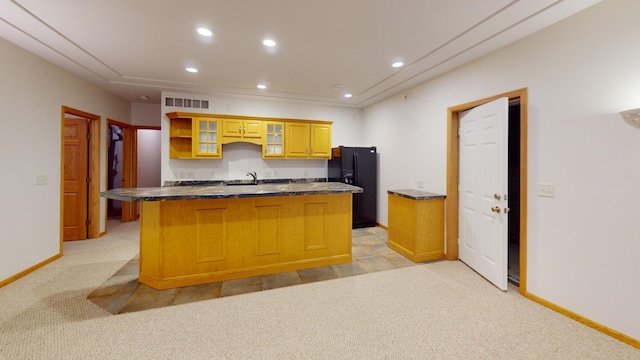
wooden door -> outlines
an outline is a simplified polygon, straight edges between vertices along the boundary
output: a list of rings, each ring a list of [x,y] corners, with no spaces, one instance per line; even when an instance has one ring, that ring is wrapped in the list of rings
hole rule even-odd
[[[64,133],[64,191],[63,240],[83,240],[87,238],[88,201],[87,202],[88,185],[87,181],[88,177],[88,124],[86,119],[81,119],[65,118]]]
[[[459,216],[459,254],[461,260],[502,290],[507,291],[507,248],[508,218],[507,213],[508,205],[506,197],[508,190],[508,155],[507,151],[508,135],[508,99],[505,97],[472,109],[460,114],[460,163]]]

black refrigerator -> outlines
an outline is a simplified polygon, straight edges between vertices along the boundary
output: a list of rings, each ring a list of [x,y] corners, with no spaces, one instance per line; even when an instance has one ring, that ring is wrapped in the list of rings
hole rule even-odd
[[[353,213],[352,228],[372,227],[376,226],[377,214],[377,152],[375,146],[369,147],[354,147],[340,146],[332,149],[332,158],[328,163],[328,181],[339,182],[357,186],[363,188],[363,193],[359,193],[353,194]]]

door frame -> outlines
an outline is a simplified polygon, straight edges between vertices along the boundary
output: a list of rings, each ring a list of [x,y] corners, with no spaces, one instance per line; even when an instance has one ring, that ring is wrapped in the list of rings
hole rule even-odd
[[[100,235],[100,176],[100,130],[101,120],[100,116],[65,106],[61,106],[61,142],[60,165],[60,253],[63,254],[63,248],[64,238],[63,234],[64,222],[64,158],[65,115],[68,114],[84,118],[88,120],[88,129],[90,138],[88,150],[89,162],[89,176],[90,180],[87,193],[88,210],[87,217],[88,224],[87,229],[87,239],[98,238]]]
[[[516,90],[496,95],[486,98],[450,107],[447,110],[447,194],[445,202],[446,216],[446,252],[445,259],[450,260],[458,260],[458,240],[459,234],[458,227],[459,197],[458,193],[459,189],[459,130],[460,126],[459,113],[506,96],[510,101],[516,99],[520,101],[520,228],[519,236],[520,240],[520,294],[526,294],[526,290],[527,218],[527,133],[528,95],[528,88],[522,88]]]

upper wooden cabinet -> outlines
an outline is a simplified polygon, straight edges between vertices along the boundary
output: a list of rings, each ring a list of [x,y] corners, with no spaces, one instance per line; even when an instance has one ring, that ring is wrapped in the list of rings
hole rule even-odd
[[[264,132],[263,142],[262,147],[263,145],[263,158],[284,158],[284,122],[280,121],[267,121],[263,123],[263,134]]]
[[[223,144],[240,141],[258,144],[262,144],[262,131],[263,133],[262,121],[258,119],[222,119],[222,142]]]
[[[169,153],[170,158],[186,159],[203,158],[221,158],[222,154],[221,149],[221,144],[219,140],[219,121],[211,116],[207,114],[187,113],[175,112],[167,114],[170,122],[169,127],[170,146]]]
[[[331,124],[327,123],[288,122],[287,121],[285,129],[286,138],[285,155],[286,158],[313,159],[331,159]]]
[[[219,123],[218,119],[206,118],[194,118],[194,131],[196,135],[195,140],[193,143],[193,153],[194,157],[218,158],[222,158],[221,146],[219,138]]]
[[[193,150],[192,139],[193,135],[192,118],[187,118],[179,117],[170,118],[170,158],[192,158]]]
[[[331,124],[310,124],[310,152],[309,157],[314,158],[331,159],[332,152],[331,129]]]
[[[331,132],[332,122],[288,119],[247,117],[243,116],[174,112],[166,114],[170,122],[169,128],[170,148],[169,154],[170,158],[190,159],[221,158],[223,149],[222,145],[235,142],[247,142],[263,146],[262,158],[304,159],[331,159]]]

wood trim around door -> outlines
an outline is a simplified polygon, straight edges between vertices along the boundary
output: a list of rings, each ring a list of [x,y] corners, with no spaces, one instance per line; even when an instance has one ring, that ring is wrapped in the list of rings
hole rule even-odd
[[[446,260],[458,260],[458,204],[459,198],[458,194],[459,176],[459,113],[503,97],[520,100],[520,216],[520,294],[526,294],[526,282],[527,216],[527,140],[528,134],[527,130],[528,98],[528,91],[526,87],[516,90],[448,108],[447,121],[448,126],[447,135],[447,193],[445,202],[446,214]]]
[[[64,220],[64,144],[65,118],[65,114],[69,114],[87,119],[90,122],[88,127],[90,139],[89,150],[89,176],[90,180],[88,190],[88,226],[87,235],[88,239],[100,237],[100,206],[100,183],[99,179],[100,171],[100,130],[101,120],[100,116],[89,113],[68,107],[62,105],[61,110],[61,139],[60,162],[60,253],[63,254],[63,244],[64,238],[63,234]]]

